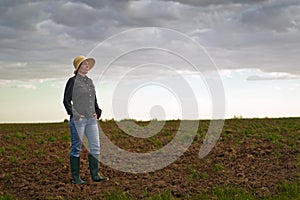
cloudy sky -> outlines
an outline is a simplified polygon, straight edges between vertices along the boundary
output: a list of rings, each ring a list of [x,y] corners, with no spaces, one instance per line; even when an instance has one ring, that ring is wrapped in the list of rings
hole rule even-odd
[[[120,1],[98,0],[43,0],[1,0],[0,5],[0,105],[1,112],[0,122],[30,122],[61,121],[68,117],[62,104],[63,92],[67,79],[73,75],[72,60],[79,54],[96,58],[96,65],[89,75],[93,80],[96,87],[99,103],[103,110],[103,119],[115,118],[119,119],[126,118],[145,119],[211,118],[218,117],[231,118],[235,116],[251,117],[292,117],[300,115],[300,68],[299,64],[300,46],[300,0],[294,0],[182,0],[173,1],[165,0]]]

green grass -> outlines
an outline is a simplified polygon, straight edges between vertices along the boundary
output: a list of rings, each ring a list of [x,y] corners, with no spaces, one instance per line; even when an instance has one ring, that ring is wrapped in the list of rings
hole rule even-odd
[[[58,163],[62,163],[63,159],[61,157],[57,157],[56,160]]]
[[[216,163],[218,164],[215,164],[214,169],[216,172],[220,172],[220,171],[224,170],[224,166],[220,163]]]
[[[20,157],[24,160],[27,160],[28,158],[27,154],[25,153]]]
[[[150,198],[145,198],[143,199],[150,200],[166,200],[175,199],[174,197],[173,199],[171,192],[168,190],[164,190],[154,195],[149,197]]]
[[[4,154],[5,152],[5,147],[0,147],[0,154]]]
[[[285,200],[296,199],[300,199],[300,182],[296,183],[282,183],[280,189],[280,194],[275,196],[269,199],[282,200],[280,199]]]
[[[299,183],[295,183],[291,184],[287,183],[284,183],[281,188],[282,194],[283,194],[290,197],[299,197],[300,193],[300,187]]]
[[[7,149],[15,152],[19,150],[18,149],[16,146],[8,146]]]
[[[220,187],[216,187],[213,191],[213,195],[216,199],[221,200],[239,200],[243,199],[252,200],[256,199],[254,195],[255,194],[253,194],[249,192],[244,189],[238,188],[228,187],[224,188]]]
[[[156,139],[155,137],[154,142],[159,148],[163,147],[163,143],[157,138]]]
[[[200,176],[199,172],[195,169],[190,169],[190,175],[192,179],[198,179]]]
[[[202,172],[201,174],[200,172],[200,177],[203,179],[208,179],[209,177],[208,173],[204,172]]]
[[[12,200],[13,199],[11,195],[12,194],[7,193],[9,194],[0,195],[0,200]]]
[[[36,156],[45,154],[44,150],[42,149],[40,150],[34,150],[34,155],[36,155]]]
[[[18,162],[18,158],[17,158],[13,156],[8,156],[9,161],[12,163],[17,163]]]
[[[114,191],[108,192],[106,193],[105,198],[105,199],[110,200],[133,200],[133,198],[129,197],[127,194],[119,189],[115,189]]]
[[[231,186],[224,187],[220,186],[213,188],[211,192],[203,192],[199,194],[194,194],[193,196],[187,195],[183,197],[177,198],[173,196],[171,191],[167,190],[163,190],[159,192],[150,194],[145,187],[144,196],[142,199],[147,200],[167,200],[184,199],[199,200],[197,199],[205,200],[209,200],[213,199],[218,200],[254,200],[258,199],[273,200],[298,200],[300,192],[300,183],[282,183],[279,187],[279,193],[270,197],[261,198],[256,195],[254,191],[250,191],[244,188],[239,188]],[[130,200],[134,199],[120,189],[116,189],[113,191],[106,193],[105,199],[114,200]]]
[[[173,197],[171,191],[167,190],[163,190],[159,192],[150,194],[148,193],[147,189],[145,189],[144,196],[142,199],[147,200],[168,200],[175,199],[177,198]],[[134,198],[130,197],[131,196],[127,194],[124,192],[120,190],[122,189],[116,189],[112,191],[106,193],[105,198],[105,199],[110,200],[134,200]]]
[[[13,178],[11,174],[6,174],[2,177],[4,178],[2,179],[9,180]]]
[[[56,141],[56,138],[55,137],[51,135],[50,137],[49,135],[48,141],[52,142]]]
[[[300,154],[297,155],[297,161],[296,166],[300,171]]]
[[[21,149],[25,152],[27,152],[27,148],[26,144],[21,144]]]
[[[19,132],[16,132],[15,135],[16,138],[20,139],[24,139],[27,137],[25,135]]]
[[[71,138],[69,133],[64,135],[63,134],[62,140],[70,142],[68,141],[71,141]]]
[[[6,141],[10,141],[11,140],[11,136],[9,135],[5,135],[5,139]]]

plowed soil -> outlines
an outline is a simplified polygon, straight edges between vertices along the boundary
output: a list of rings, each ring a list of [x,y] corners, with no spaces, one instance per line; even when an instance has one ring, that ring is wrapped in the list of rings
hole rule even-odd
[[[69,158],[70,140],[68,123],[28,124],[0,124],[0,195],[10,194],[16,199],[97,199],[104,198],[118,190],[135,199],[141,199],[166,190],[170,191],[173,197],[181,199],[195,198],[199,194],[211,194],[215,187],[225,187],[242,188],[255,194],[257,198],[269,197],[278,193],[281,184],[299,182],[300,150],[300,118],[283,118],[281,119],[234,119],[226,120],[221,136],[212,150],[206,157],[199,159],[198,154],[209,124],[206,120],[200,121],[198,132],[192,144],[180,158],[165,168],[152,172],[138,174],[118,171],[100,163],[100,171],[102,175],[110,178],[108,182],[96,183],[91,181],[88,166],[88,151],[84,147],[81,157],[81,178],[87,181],[88,185],[75,185],[71,183],[71,176],[69,164]],[[160,133],[149,139],[138,139],[127,135],[119,129],[114,121],[101,121],[99,124],[107,136],[119,147],[134,152],[146,152],[158,149],[170,142],[176,133],[180,121],[167,121]],[[146,122],[136,122],[137,124],[145,126]]]

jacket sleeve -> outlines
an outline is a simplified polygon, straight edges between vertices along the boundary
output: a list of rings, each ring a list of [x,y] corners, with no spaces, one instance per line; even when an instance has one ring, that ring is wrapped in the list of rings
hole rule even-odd
[[[72,107],[72,96],[74,84],[74,79],[72,78],[70,78],[67,83],[65,88],[63,102],[65,108],[68,114],[68,115],[73,116]]]
[[[99,107],[98,105],[96,95],[95,97],[95,111],[97,115],[97,119],[99,119],[101,117],[102,111]]]

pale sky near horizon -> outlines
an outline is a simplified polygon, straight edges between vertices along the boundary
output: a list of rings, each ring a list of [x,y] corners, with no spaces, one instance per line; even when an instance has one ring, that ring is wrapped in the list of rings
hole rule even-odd
[[[0,6],[0,123],[23,122],[60,122],[68,117],[62,104],[63,92],[67,79],[73,75],[72,59],[80,54],[96,58],[96,66],[88,73],[94,82],[100,107],[103,109],[103,119],[114,119],[131,118],[140,120],[159,119],[209,119],[214,118],[213,112],[220,109],[220,116],[227,118],[242,116],[246,118],[262,117],[300,117],[300,68],[299,64],[300,46],[300,0],[256,0],[252,1],[238,0],[169,0],[116,1],[92,0],[60,0],[56,1],[46,0],[24,0],[18,1],[2,0]],[[222,85],[218,88],[214,87],[214,81],[221,81]]]

